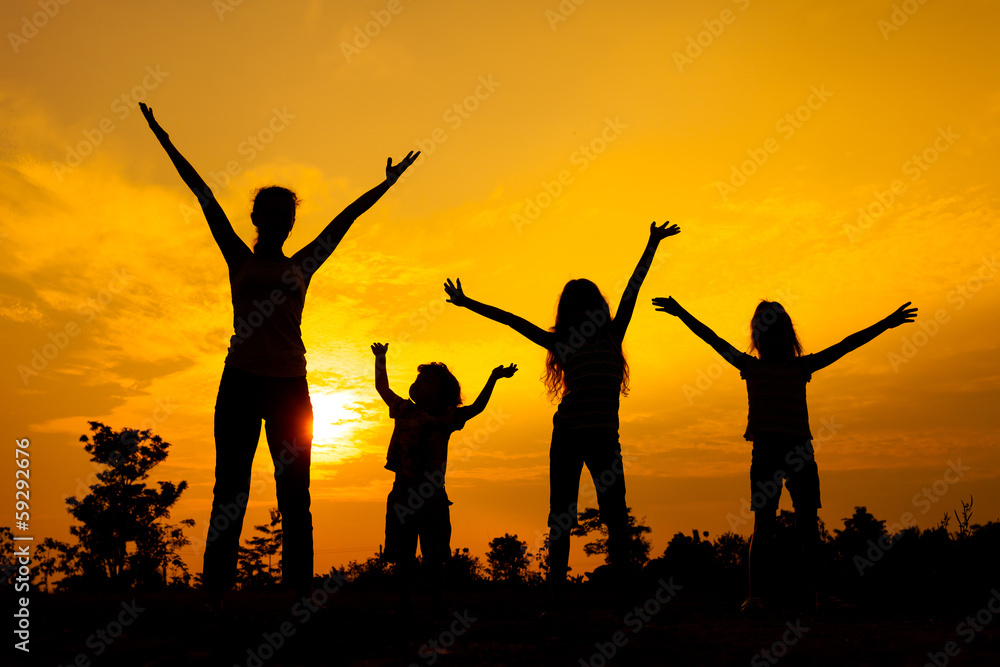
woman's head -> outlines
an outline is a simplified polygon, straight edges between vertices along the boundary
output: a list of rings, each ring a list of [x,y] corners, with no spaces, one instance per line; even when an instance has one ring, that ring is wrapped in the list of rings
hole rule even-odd
[[[551,330],[556,336],[556,347],[547,353],[545,383],[550,396],[561,396],[564,392],[564,364],[575,351],[603,339],[614,344],[621,357],[623,376],[621,391],[624,396],[628,390],[628,366],[621,349],[620,341],[609,335],[608,329],[612,321],[608,302],[595,283],[586,279],[577,279],[567,282],[560,296],[556,310],[556,321]]]
[[[750,350],[757,353],[761,360],[778,360],[800,356],[802,348],[789,315],[779,303],[763,300],[757,306],[750,323],[751,335]]]
[[[259,232],[255,243],[264,242],[270,245],[275,244],[280,248],[292,229],[299,200],[294,192],[286,188],[278,186],[266,186],[258,189],[254,194],[251,220]]]
[[[441,408],[456,407],[462,404],[461,388],[458,381],[443,362],[431,362],[433,363],[419,365],[417,378],[409,389],[409,397],[418,405],[432,408]]]

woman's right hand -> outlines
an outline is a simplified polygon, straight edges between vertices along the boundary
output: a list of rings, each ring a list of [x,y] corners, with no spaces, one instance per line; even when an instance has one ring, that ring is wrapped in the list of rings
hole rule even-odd
[[[448,296],[447,302],[452,303],[457,306],[464,307],[466,306],[469,300],[466,296],[461,285],[460,279],[456,279],[454,284],[451,279],[447,279],[444,288]]]
[[[388,344],[384,344],[376,342],[371,345],[371,349],[373,353],[376,357],[383,357],[387,354]]]

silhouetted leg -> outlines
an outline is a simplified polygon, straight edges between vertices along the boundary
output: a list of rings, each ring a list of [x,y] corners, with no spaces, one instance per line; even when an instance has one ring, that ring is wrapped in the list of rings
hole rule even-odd
[[[420,515],[419,533],[420,547],[424,562],[431,596],[433,614],[441,614],[445,613],[444,600],[444,566],[451,554],[450,540],[452,529],[450,519],[450,502],[445,489],[441,487],[429,498]]]
[[[608,562],[620,578],[628,567],[628,552],[626,490],[622,458],[617,433],[599,439],[588,452],[586,463],[593,479],[597,496],[600,518],[608,530]]]
[[[239,540],[249,496],[252,462],[260,435],[261,417],[256,408],[259,386],[255,377],[226,366],[221,380],[215,409],[214,424],[216,451],[215,481],[212,509],[204,556],[203,583],[215,606],[220,601],[222,593],[231,589],[234,582],[237,566]]]
[[[776,525],[776,510],[761,508],[756,511],[753,532],[751,539],[749,557],[749,597],[764,598],[770,591],[771,583],[771,568],[774,558],[774,548]]]
[[[411,592],[414,576],[414,562],[418,540],[420,507],[412,507],[409,501],[412,479],[409,483],[399,473],[387,498],[386,511],[385,547],[383,557],[394,565],[394,578],[398,595],[397,612],[402,617],[408,616],[411,608]]]
[[[570,546],[570,530],[577,525],[579,482],[583,464],[583,460],[570,433],[555,428],[550,449],[550,511],[548,519],[549,533],[548,576],[554,599],[558,604],[562,602],[567,575]]]
[[[311,595],[314,554],[309,490],[313,416],[306,378],[272,378],[275,391],[269,397],[268,418],[265,423],[265,430],[270,451],[275,467],[275,478],[278,507],[281,514],[283,535],[282,552],[282,581],[301,595]]]

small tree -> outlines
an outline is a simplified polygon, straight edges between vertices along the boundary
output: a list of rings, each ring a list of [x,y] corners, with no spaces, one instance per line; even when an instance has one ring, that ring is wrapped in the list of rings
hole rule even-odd
[[[247,547],[239,547],[239,562],[237,580],[244,586],[266,586],[278,583],[280,579],[280,556],[276,563],[273,557],[281,553],[282,539],[281,519],[280,512],[275,508],[270,508],[270,523],[255,526],[255,530],[260,534],[247,540]]]
[[[157,573],[178,562],[177,552],[186,542],[180,529],[166,524],[171,509],[187,486],[187,482],[157,481],[158,488],[150,488],[146,482],[153,468],[166,459],[170,445],[148,430],[139,431],[125,428],[117,432],[100,422],[90,421],[92,436],[80,436],[93,462],[105,467],[96,474],[98,482],[90,487],[91,492],[82,499],[67,497],[68,511],[81,525],[71,527],[70,533],[79,539],[78,563],[84,579],[110,581],[119,587],[139,584],[159,585]],[[128,543],[134,543],[136,549],[129,554]],[[191,526],[194,522],[186,521],[181,524]]]
[[[645,518],[638,522],[632,514],[631,508],[626,507],[626,562],[629,567],[640,569],[648,562],[651,548],[651,541],[645,536],[651,533],[651,529],[644,524]],[[587,555],[605,555],[605,563],[610,563],[608,556],[608,531],[606,525],[601,521],[598,508],[587,508],[579,513],[578,526],[572,529],[571,534],[577,536],[586,536],[595,531],[599,533],[600,537],[584,545],[584,550]]]
[[[491,579],[495,581],[502,581],[511,583],[523,581],[528,570],[531,556],[527,549],[527,543],[518,539],[516,535],[506,534],[502,537],[498,537],[491,540],[489,544],[490,550],[487,555],[488,567]]]

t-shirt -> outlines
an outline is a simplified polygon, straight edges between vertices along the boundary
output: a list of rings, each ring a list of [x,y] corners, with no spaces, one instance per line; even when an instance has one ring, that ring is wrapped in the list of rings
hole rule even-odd
[[[748,402],[748,423],[744,438],[753,441],[756,434],[767,432],[780,432],[811,439],[806,398],[806,385],[811,379],[810,365],[812,354],[783,361],[766,362],[745,353],[740,360],[741,377],[747,382]]]
[[[293,259],[265,260],[251,255],[230,273],[234,320],[234,332],[225,362],[247,372],[270,377],[300,377],[306,375],[305,349],[301,334],[301,320],[307,284],[296,268]]]
[[[624,372],[623,360],[619,347],[609,335],[602,335],[592,343],[564,352],[565,358],[562,363],[565,391],[554,418],[554,424],[562,428],[575,429],[604,429],[617,431],[619,424],[618,414],[621,388]]]
[[[419,407],[410,400],[397,397],[389,407],[389,414],[395,423],[388,450],[385,468],[409,478],[424,479],[426,473],[444,475],[446,466],[448,443],[451,434],[464,428],[463,411],[458,407],[450,407],[442,415],[435,415]]]

